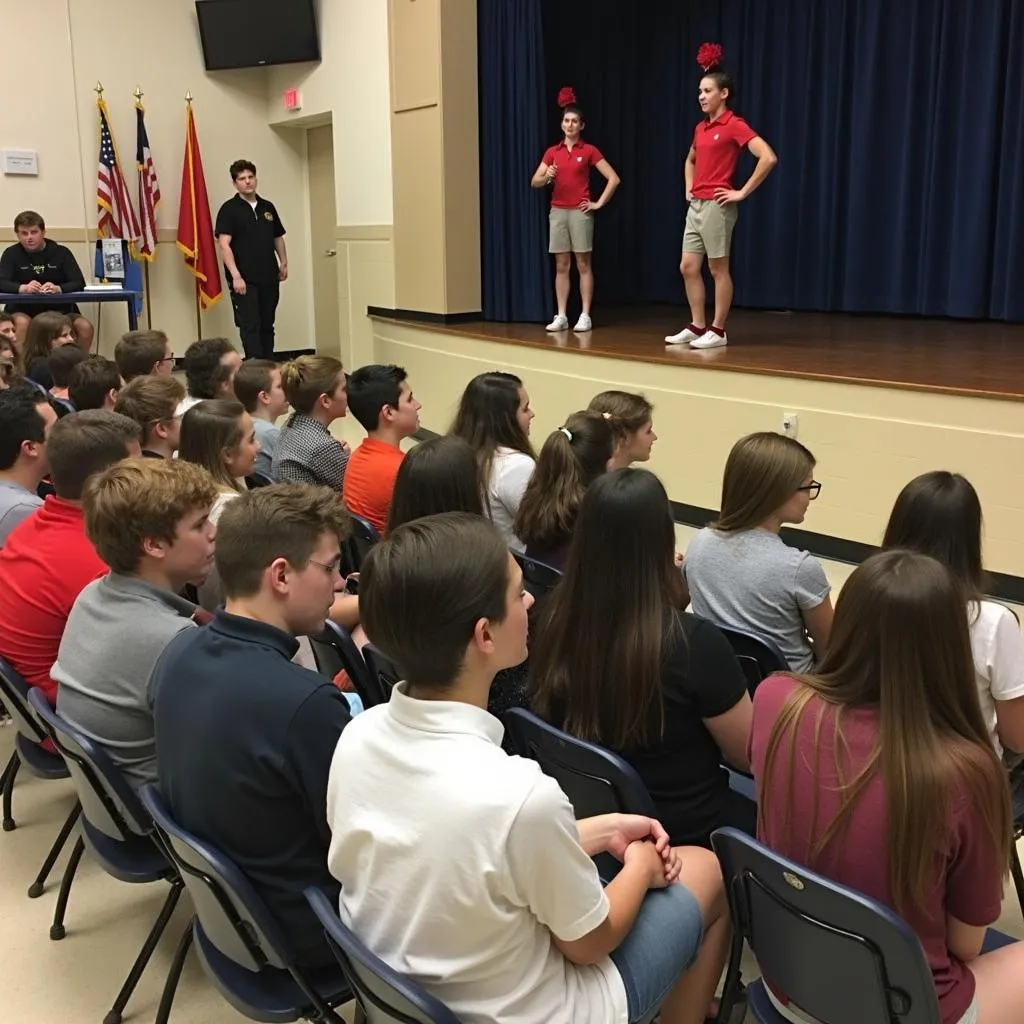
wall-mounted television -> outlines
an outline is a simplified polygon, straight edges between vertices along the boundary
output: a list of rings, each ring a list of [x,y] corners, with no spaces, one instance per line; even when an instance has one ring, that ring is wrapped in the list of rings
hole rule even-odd
[[[320,51],[314,0],[196,0],[195,4],[205,65],[208,71],[273,65],[320,60]]]

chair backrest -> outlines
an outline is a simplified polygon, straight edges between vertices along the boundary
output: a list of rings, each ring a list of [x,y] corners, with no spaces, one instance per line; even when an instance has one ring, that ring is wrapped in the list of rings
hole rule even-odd
[[[349,572],[358,572],[362,562],[368,552],[381,538],[379,531],[366,519],[350,512],[352,531],[345,544],[343,561],[345,569]]]
[[[18,732],[31,742],[38,744],[46,740],[46,735],[39,721],[35,716],[29,703],[30,686],[5,658],[0,657],[0,701],[10,714]]]
[[[523,574],[524,586],[536,600],[548,594],[562,578],[562,574],[558,569],[530,557],[521,552],[510,549],[514,558],[519,565]]]
[[[381,702],[378,695],[378,687],[358,647],[347,629],[327,619],[323,632],[309,635],[310,643],[319,672],[333,679],[343,669],[348,675],[365,708]]]
[[[393,661],[372,644],[367,644],[362,650],[363,657],[374,682],[376,703],[386,703],[390,700],[391,692],[395,684],[405,677]]]
[[[259,488],[272,485],[276,482],[270,477],[254,470],[253,472],[244,478],[249,489]]]
[[[216,848],[181,828],[173,819],[155,785],[147,784],[140,789],[139,796],[151,818],[163,846],[178,869],[192,900],[196,915],[204,933],[219,952],[244,968],[257,973],[266,967],[287,968],[291,965],[291,957],[280,929],[264,903],[242,872]]]
[[[64,760],[76,789],[84,817],[92,827],[115,840],[124,842],[149,834],[152,830],[149,817],[132,788],[102,748],[80,730],[59,715],[49,704],[43,691],[34,687],[29,694],[29,703]]]
[[[632,813],[657,817],[652,798],[634,768],[619,756],[599,746],[575,738],[552,726],[524,708],[513,708],[505,714],[505,724],[516,750],[522,755],[538,761],[543,771],[555,779],[573,805],[577,819],[612,812]]]
[[[439,1000],[422,989],[419,985],[395,971],[371,952],[339,918],[335,908],[322,891],[314,887],[305,890],[307,901],[323,927],[327,940],[363,1010],[367,1024],[459,1024],[458,1018]]]
[[[752,695],[762,680],[777,672],[789,672],[789,665],[779,649],[772,641],[735,629],[719,626],[720,630],[730,643],[747,680],[748,692]]]
[[[808,1015],[831,1024],[862,1024],[867,1021],[889,1024],[936,1024],[941,1020],[931,972],[920,942],[909,926],[886,906],[812,872],[770,850],[739,830],[727,828],[712,832],[711,841],[722,867],[733,924],[749,944],[764,977]]]

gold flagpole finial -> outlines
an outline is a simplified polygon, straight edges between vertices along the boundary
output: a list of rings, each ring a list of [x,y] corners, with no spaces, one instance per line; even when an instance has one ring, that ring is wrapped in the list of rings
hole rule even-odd
[[[103,96],[104,89],[101,82],[97,81],[96,85],[94,88],[94,92],[97,92],[98,99],[102,100]]]
[[[133,95],[137,103],[141,103],[144,94],[141,89],[141,87],[137,85],[133,93]]]
[[[193,101],[193,97],[190,91],[186,91],[185,98],[186,104],[191,105],[192,101]]]

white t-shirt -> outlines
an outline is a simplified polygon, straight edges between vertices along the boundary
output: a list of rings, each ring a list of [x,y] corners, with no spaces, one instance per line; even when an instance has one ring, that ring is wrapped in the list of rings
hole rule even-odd
[[[525,550],[525,545],[514,535],[513,526],[519,506],[535,467],[535,462],[529,455],[500,446],[496,451],[492,463],[487,496],[491,519],[502,535],[507,545],[519,551]]]
[[[971,643],[982,714],[997,752],[1002,755],[1002,747],[997,735],[995,702],[1012,700],[1024,696],[1024,637],[1012,612],[1002,605],[991,601],[982,601],[977,605],[970,605],[969,610]]]
[[[178,404],[175,415],[180,417],[184,415],[187,411],[204,399],[187,394],[183,400]]]
[[[580,846],[572,807],[562,791],[533,761],[507,755],[500,746],[504,727],[484,709],[462,703],[410,699],[402,682],[395,687],[389,703],[365,711],[346,727],[335,750],[328,780],[327,817],[332,833],[327,866],[341,883],[340,916],[379,957],[441,999],[466,1024],[626,1023],[628,1015],[624,984],[610,958],[585,968],[570,963],[553,944],[552,934],[573,942],[603,923],[610,909],[594,864]]]

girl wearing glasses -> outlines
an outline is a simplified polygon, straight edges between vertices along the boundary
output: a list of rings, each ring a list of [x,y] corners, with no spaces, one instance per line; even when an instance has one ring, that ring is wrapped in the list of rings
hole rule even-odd
[[[697,533],[686,552],[684,570],[694,613],[724,627],[742,631],[775,643],[793,671],[808,672],[825,651],[833,618],[830,587],[821,564],[810,554],[787,545],[779,536],[782,525],[803,523],[810,502],[819,496],[821,484],[813,479],[814,454],[794,440],[772,432],[760,432],[741,438],[732,448],[725,467],[719,520]]]

